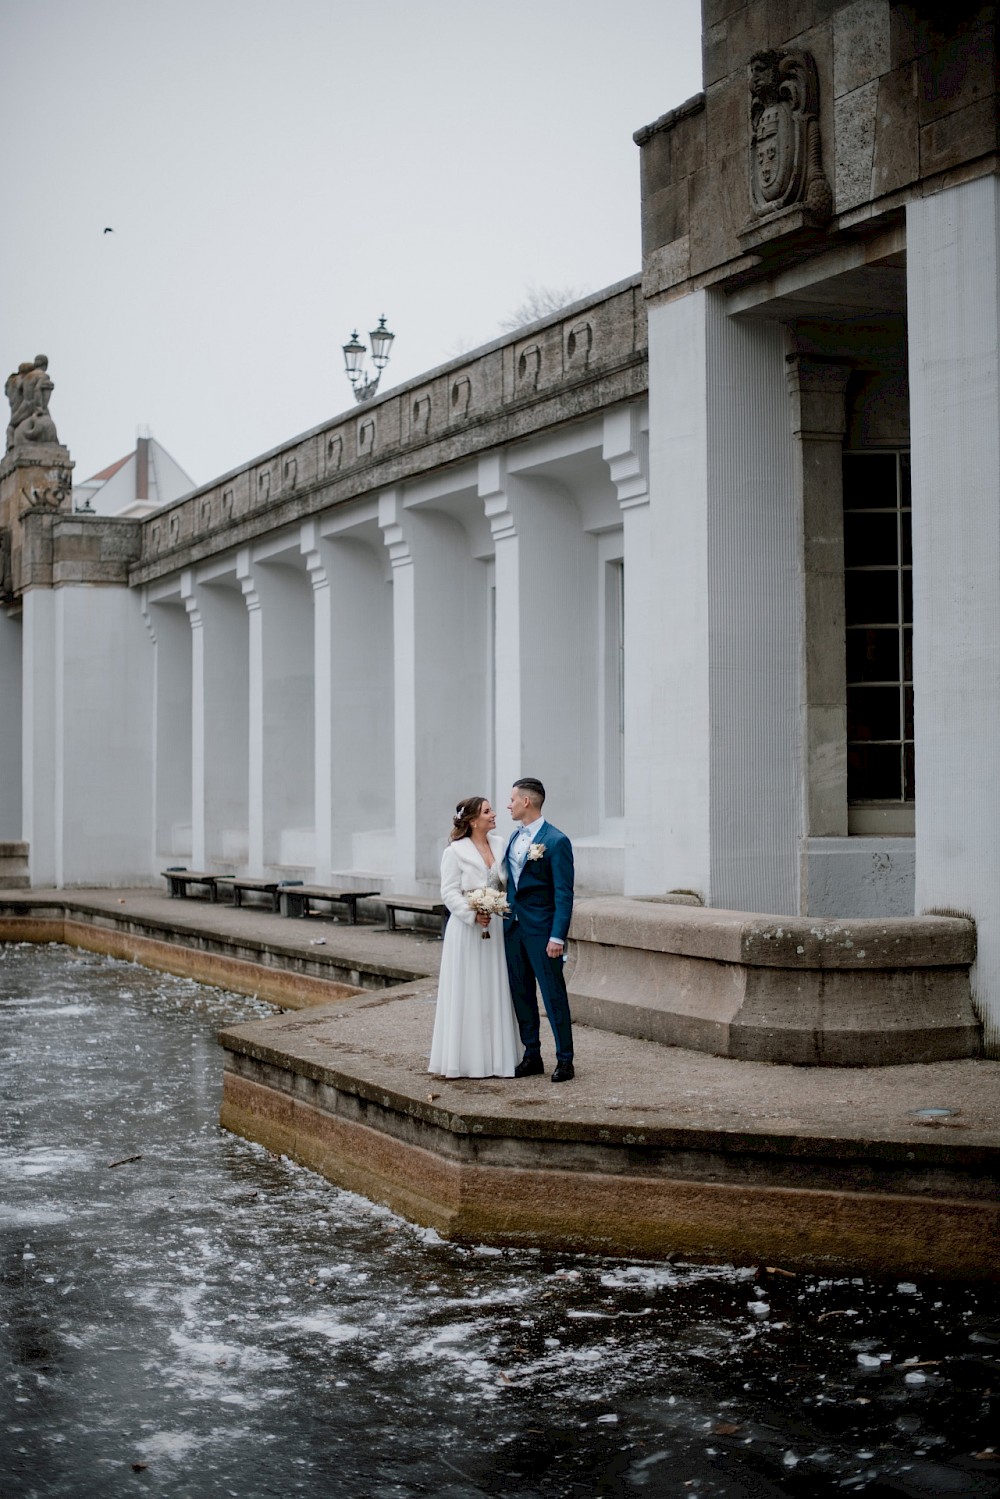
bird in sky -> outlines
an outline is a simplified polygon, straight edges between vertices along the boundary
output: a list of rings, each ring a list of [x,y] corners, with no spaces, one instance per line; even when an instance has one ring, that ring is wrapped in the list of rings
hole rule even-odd
[[[114,232],[113,228],[109,227],[105,227],[103,231],[104,235],[109,234]]]

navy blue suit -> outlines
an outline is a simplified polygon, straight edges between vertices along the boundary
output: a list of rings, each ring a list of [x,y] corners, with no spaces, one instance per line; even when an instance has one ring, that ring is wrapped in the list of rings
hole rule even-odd
[[[556,1061],[569,1063],[573,1058],[572,1025],[561,957],[550,958],[545,951],[550,938],[566,942],[573,906],[574,865],[570,838],[545,821],[532,840],[544,850],[540,858],[527,857],[516,890],[508,857],[513,837],[509,842],[503,859],[507,874],[507,900],[512,910],[504,919],[505,946],[512,998],[526,1057],[540,1056],[539,1016],[536,989],[536,979],[556,1044]]]

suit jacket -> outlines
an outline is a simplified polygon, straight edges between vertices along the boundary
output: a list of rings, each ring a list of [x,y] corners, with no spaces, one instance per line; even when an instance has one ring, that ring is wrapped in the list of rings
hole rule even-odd
[[[572,915],[574,880],[574,863],[571,840],[549,822],[544,822],[532,841],[543,848],[541,858],[526,858],[519,884],[515,889],[508,858],[510,839],[503,860],[507,878],[507,898],[512,911],[505,919],[505,927],[517,919],[528,934],[565,942]]]

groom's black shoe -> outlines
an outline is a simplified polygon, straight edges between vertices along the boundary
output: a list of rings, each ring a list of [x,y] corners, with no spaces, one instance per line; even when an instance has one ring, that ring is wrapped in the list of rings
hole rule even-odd
[[[525,1056],[521,1062],[514,1067],[514,1078],[520,1078],[542,1074],[545,1069],[541,1056]]]
[[[574,1065],[572,1061],[562,1061],[557,1063],[550,1080],[555,1083],[571,1080],[575,1077]]]

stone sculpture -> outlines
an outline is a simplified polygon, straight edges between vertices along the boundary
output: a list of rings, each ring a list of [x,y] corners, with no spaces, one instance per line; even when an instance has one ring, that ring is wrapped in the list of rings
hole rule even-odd
[[[6,445],[7,451],[28,444],[59,445],[56,429],[48,410],[53,384],[48,374],[48,358],[40,353],[32,363],[21,363],[16,371],[9,376],[5,384],[5,392],[11,407],[10,421],[7,428]]]
[[[833,206],[832,192],[822,166],[819,115],[819,84],[814,58],[804,51],[762,51],[755,54],[749,63],[750,123],[749,184],[752,213],[757,222],[796,207],[806,210],[816,222],[824,223],[831,217]]]

